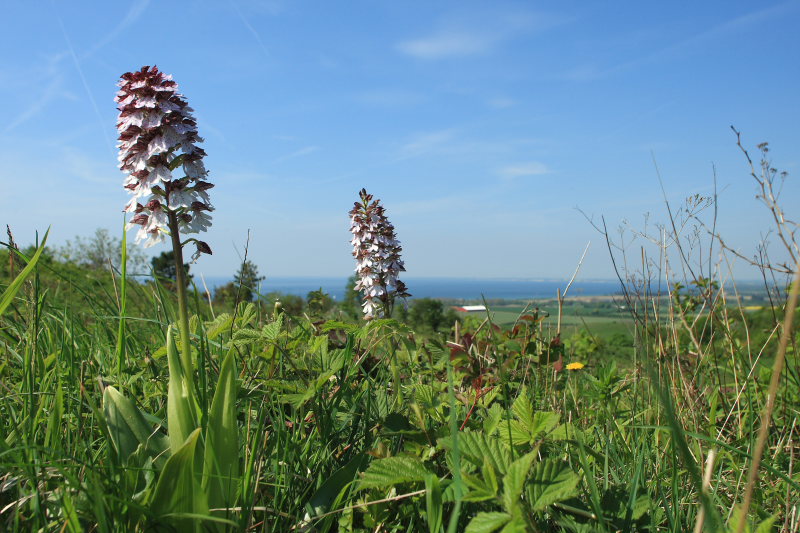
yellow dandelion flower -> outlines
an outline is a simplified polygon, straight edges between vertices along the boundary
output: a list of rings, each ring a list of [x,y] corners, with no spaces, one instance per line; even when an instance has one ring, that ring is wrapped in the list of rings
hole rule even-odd
[[[583,369],[585,365],[583,363],[579,362],[574,362],[567,365],[566,364],[566,369],[569,370],[578,370]]]

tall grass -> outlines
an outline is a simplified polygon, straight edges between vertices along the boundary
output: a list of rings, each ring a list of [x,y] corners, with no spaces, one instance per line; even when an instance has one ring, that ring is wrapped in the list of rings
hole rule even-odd
[[[324,320],[292,316],[259,302],[213,309],[200,298],[190,298],[184,320],[167,287],[128,280],[125,270],[108,273],[110,285],[69,275],[57,264],[43,261],[46,237],[33,255],[14,254],[25,267],[3,281],[0,314],[0,529],[11,531],[431,531],[711,531],[736,530],[797,532],[800,527],[800,477],[797,472],[800,389],[795,328],[782,320],[788,309],[782,267],[761,263],[775,304],[757,314],[745,309],[725,262],[735,256],[712,230],[702,234],[692,228],[713,228],[714,200],[694,198],[679,209],[667,206],[668,221],[654,235],[638,232],[640,245],[632,250],[608,240],[636,326],[635,357],[623,365],[596,359],[580,370],[567,370],[566,363],[579,361],[555,331],[548,331],[538,313],[523,312],[512,328],[500,329],[488,317],[474,327],[456,327],[449,337],[416,334],[395,319],[349,322],[335,310]],[[187,322],[179,340],[196,371],[188,382],[197,404],[199,433],[188,431],[177,440],[169,396],[174,392],[177,360],[170,325]],[[234,450],[230,456],[195,450],[219,450],[223,441]],[[780,336],[785,339],[785,367],[776,356]],[[698,240],[703,234],[718,252],[713,254]]]

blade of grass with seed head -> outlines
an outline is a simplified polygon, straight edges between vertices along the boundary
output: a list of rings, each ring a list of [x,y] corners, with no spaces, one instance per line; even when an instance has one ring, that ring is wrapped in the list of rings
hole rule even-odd
[[[49,227],[44,236],[41,244],[29,261],[27,265],[16,277],[9,285],[0,297],[0,317],[13,300],[16,294],[20,289],[27,278],[34,270],[44,250],[49,233]]]

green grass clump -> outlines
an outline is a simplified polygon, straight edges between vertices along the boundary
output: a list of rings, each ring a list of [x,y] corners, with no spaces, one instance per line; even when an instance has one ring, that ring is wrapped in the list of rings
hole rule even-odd
[[[725,289],[714,292],[715,305],[703,312],[671,306],[674,320],[636,329],[636,362],[622,367],[596,356],[582,370],[567,370],[566,364],[581,359],[540,316],[525,311],[503,329],[488,319],[472,320],[448,334],[419,336],[391,318],[363,323],[292,316],[250,303],[231,313],[194,303],[190,324],[199,433],[189,435],[185,446],[169,451],[169,351],[164,333],[176,314],[158,287],[128,286],[124,365],[117,372],[119,302],[113,291],[91,291],[73,279],[56,276],[64,285],[54,289],[48,268],[34,255],[21,283],[1,286],[9,302],[0,322],[0,383],[0,526],[9,531],[237,530],[290,531],[685,531],[693,529],[702,508],[706,528],[722,529],[740,500],[766,394],[766,374],[772,356],[746,344],[747,316],[723,304]],[[790,350],[790,365],[781,382],[750,522],[791,526],[800,493],[795,466],[799,387],[795,353]],[[204,483],[196,472],[199,449],[210,449],[206,428],[216,425],[214,391],[221,374],[236,369],[234,414],[228,430],[234,432],[233,470]],[[51,304],[56,290],[90,298],[77,307]],[[138,440],[119,440],[120,424],[146,429]],[[213,484],[227,494],[224,507],[211,505]]]
[[[235,282],[216,300],[188,290],[174,212],[171,220],[176,269],[174,282],[137,282],[127,276],[124,238],[121,268],[81,264],[49,255],[45,240],[20,253],[9,236],[0,264],[0,531],[304,531],[469,533],[635,531],[799,531],[800,497],[798,418],[800,414],[800,371],[793,318],[800,281],[785,279],[797,269],[798,247],[772,192],[776,172],[768,165],[754,175],[792,264],[759,263],[767,292],[754,307],[708,251],[715,245],[732,254],[701,214],[714,202],[695,196],[676,212],[667,202],[669,221],[656,237],[636,234],[657,247],[654,252],[639,248],[640,270],[628,270],[624,246],[612,242],[604,224],[596,226],[606,238],[621,284],[619,300],[596,307],[565,298],[569,284],[554,302],[493,309],[459,320],[438,301],[419,302],[407,313],[394,307],[386,291],[369,322],[358,319],[358,300],[340,308],[320,290],[310,294],[307,309],[264,301],[241,280],[260,278],[246,257]],[[699,228],[711,228],[711,246],[702,246]]]

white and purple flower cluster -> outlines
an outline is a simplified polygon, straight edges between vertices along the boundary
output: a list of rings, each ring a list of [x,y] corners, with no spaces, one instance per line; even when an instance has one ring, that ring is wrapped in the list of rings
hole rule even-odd
[[[387,218],[379,200],[373,201],[373,197],[364,188],[360,192],[360,202],[356,202],[350,212],[353,253],[357,263],[356,270],[358,277],[354,290],[362,292],[363,297],[362,307],[365,319],[369,320],[376,317],[390,316],[395,296],[406,297],[410,296],[404,283],[398,279],[399,272],[405,271],[404,264],[400,257],[402,249],[396,237],[394,228]]]
[[[206,180],[207,172],[202,161],[206,151],[196,145],[203,141],[198,135],[196,121],[188,104],[170,75],[165,75],[155,67],[144,66],[140,71],[124,73],[118,84],[120,88],[115,99],[118,105],[119,115],[117,125],[120,169],[128,175],[123,186],[134,195],[124,210],[134,214],[128,226],[140,225],[136,242],[145,241],[145,247],[161,242],[169,232],[170,218],[174,218],[174,223],[181,233],[197,233],[206,231],[211,224],[209,212],[213,210],[207,191],[215,185]],[[204,242],[195,239],[198,252],[211,253],[210,247]]]

